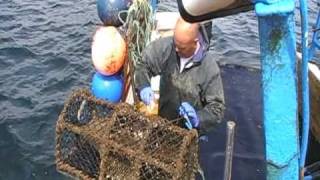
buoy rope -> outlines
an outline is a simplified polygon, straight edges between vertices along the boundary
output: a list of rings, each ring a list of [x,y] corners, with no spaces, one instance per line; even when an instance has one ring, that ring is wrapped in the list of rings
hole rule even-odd
[[[132,4],[127,12],[127,17],[124,26],[127,29],[126,38],[128,45],[128,59],[124,67],[125,81],[124,98],[126,98],[130,87],[134,82],[133,75],[135,67],[140,60],[141,63],[142,52],[147,45],[150,41],[154,22],[153,21],[153,17],[152,8],[148,0],[134,0]],[[133,87],[134,101],[137,102],[137,97]],[[120,11],[119,15],[120,17],[120,13],[124,13]]]

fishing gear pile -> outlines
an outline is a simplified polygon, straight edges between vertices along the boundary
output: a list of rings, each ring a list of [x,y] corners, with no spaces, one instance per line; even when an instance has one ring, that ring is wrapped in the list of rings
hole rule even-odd
[[[66,102],[63,110],[59,117],[56,128],[56,159],[57,169],[79,179],[167,179],[194,179],[194,173],[198,168],[198,136],[196,130],[188,130],[178,127],[167,120],[159,117],[147,117],[137,111],[130,105],[125,103],[113,104],[97,99],[91,95],[89,90],[83,89],[74,92]]]

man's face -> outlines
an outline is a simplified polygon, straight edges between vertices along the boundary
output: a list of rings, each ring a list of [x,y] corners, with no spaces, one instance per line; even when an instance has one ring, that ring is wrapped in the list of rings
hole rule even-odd
[[[183,58],[187,58],[191,57],[194,53],[197,47],[197,39],[191,39],[185,38],[187,39],[182,39],[174,38],[175,49],[179,56],[179,57]]]

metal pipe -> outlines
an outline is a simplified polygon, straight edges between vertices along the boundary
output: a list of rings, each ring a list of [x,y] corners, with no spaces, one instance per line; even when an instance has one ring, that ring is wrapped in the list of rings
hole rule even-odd
[[[224,176],[224,180],[231,180],[232,172],[232,164],[233,156],[234,146],[234,142],[235,126],[236,126],[235,122],[231,121],[228,121],[227,124],[227,140],[226,144],[225,161]]]

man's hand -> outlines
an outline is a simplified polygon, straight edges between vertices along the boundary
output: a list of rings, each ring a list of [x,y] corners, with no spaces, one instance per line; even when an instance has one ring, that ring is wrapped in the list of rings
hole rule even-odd
[[[150,86],[143,88],[140,92],[140,97],[144,104],[148,105],[152,104],[151,103],[154,99],[154,94]]]
[[[184,102],[180,105],[179,110],[179,114],[184,117],[186,121],[185,124],[188,129],[197,128],[199,126],[199,122],[200,122],[198,117],[197,116],[195,109],[188,103],[187,102]]]

